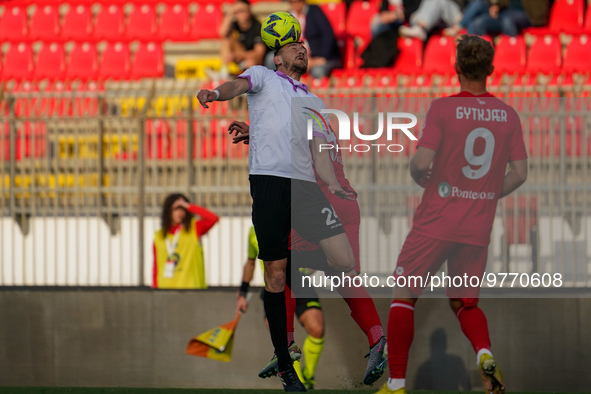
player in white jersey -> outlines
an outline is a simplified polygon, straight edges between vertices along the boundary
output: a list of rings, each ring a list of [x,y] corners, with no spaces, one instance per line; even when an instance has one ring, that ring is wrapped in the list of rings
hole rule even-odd
[[[296,375],[288,350],[285,293],[286,270],[290,256],[289,235],[292,227],[306,239],[322,247],[332,268],[338,271],[349,272],[355,267],[354,254],[339,220],[327,222],[325,213],[327,209],[334,214],[334,210],[316,182],[314,168],[330,188],[331,192],[343,198],[350,198],[350,193],[344,191],[337,181],[328,151],[320,152],[317,146],[325,141],[315,136],[311,143],[317,148],[311,150],[305,126],[292,131],[292,115],[303,111],[292,111],[292,99],[298,99],[294,103],[305,102],[305,106],[320,110],[324,105],[318,97],[308,91],[308,87],[299,80],[306,71],[308,63],[307,50],[301,43],[291,43],[282,47],[275,53],[274,62],[278,71],[272,71],[260,66],[251,67],[233,81],[226,82],[212,91],[205,89],[199,91],[197,98],[205,109],[208,102],[229,100],[243,93],[247,93],[251,126],[249,150],[249,177],[253,202],[252,217],[260,248],[259,256],[265,263],[265,289],[264,304],[271,336],[278,362],[279,375],[286,391],[307,391]]]

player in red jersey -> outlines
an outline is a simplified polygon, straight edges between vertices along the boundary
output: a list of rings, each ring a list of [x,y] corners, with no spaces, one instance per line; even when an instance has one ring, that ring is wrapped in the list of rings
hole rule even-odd
[[[373,300],[364,287],[346,286],[337,287],[337,290],[350,309],[352,317],[367,337],[369,344],[368,362],[363,379],[363,383],[368,385],[372,384],[382,376],[385,370],[387,360],[384,354],[386,339],[384,335],[382,325]],[[342,223],[355,257],[355,268],[346,275],[353,277],[360,274],[359,232],[360,222],[360,209],[356,199],[357,194],[345,175],[341,152],[331,148],[329,156],[338,182],[344,191],[354,197],[350,199],[341,198],[330,191],[328,186],[315,171],[316,180]],[[294,269],[289,273],[294,276],[287,283],[292,284],[291,291],[298,298],[308,298],[307,289],[302,288],[298,268],[312,268],[322,270],[328,275],[337,275],[341,273],[332,270],[326,263],[327,257],[319,246],[307,241],[292,229],[291,234],[292,265]],[[296,308],[296,298],[288,297],[286,291],[286,303],[288,322],[288,344],[292,344],[294,340],[294,312]],[[237,133],[233,143],[243,142],[248,143],[248,134],[249,128],[246,123],[234,121],[229,125],[229,130]],[[324,133],[314,132],[314,136],[321,138],[334,145],[337,143],[337,136],[326,122]],[[261,372],[258,376],[269,376],[269,370],[276,368],[271,361]],[[313,380],[314,376],[304,376],[304,381]],[[323,115],[313,110],[308,109],[316,114],[320,119]],[[328,221],[332,213],[327,212]]]
[[[486,91],[486,79],[493,71],[494,50],[491,44],[479,37],[463,35],[458,44],[456,68],[461,87],[459,94],[433,101],[427,113],[417,150],[411,161],[410,172],[416,183],[425,188],[422,199],[414,217],[413,227],[407,237],[397,262],[395,277],[423,277],[423,284],[407,282],[407,287],[397,287],[394,291],[394,299],[391,305],[388,324],[388,358],[390,378],[378,393],[405,394],[405,378],[409,350],[414,336],[414,306],[425,285],[425,279],[436,272],[447,259],[448,276],[483,276],[486,264],[490,235],[498,199],[507,195],[519,187],[527,179],[527,156],[519,118],[515,110]],[[448,285],[447,295],[463,331],[475,350],[486,392],[504,393],[504,383],[492,353],[486,317],[478,306],[479,287],[453,287]]]

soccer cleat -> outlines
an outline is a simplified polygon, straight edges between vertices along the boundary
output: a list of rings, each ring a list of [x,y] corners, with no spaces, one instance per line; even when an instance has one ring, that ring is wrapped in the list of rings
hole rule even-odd
[[[479,362],[479,367],[484,385],[485,391],[486,394],[505,394],[505,389],[503,379],[499,369],[497,368],[495,359],[491,355],[487,354],[481,354]]]
[[[285,391],[290,392],[307,392],[306,387],[302,383],[298,377],[292,365],[290,368],[285,371],[279,372],[278,374],[283,385]]]
[[[278,371],[278,364],[276,355],[274,354],[268,364],[259,372],[258,376],[263,379],[277,375]],[[288,348],[292,361],[300,360],[301,356],[301,349],[293,342]]]
[[[302,370],[302,375],[303,377],[302,382],[308,391],[309,390],[314,389],[315,381],[313,376],[311,377],[307,377],[304,370],[303,372]]]
[[[371,348],[369,353],[364,357],[368,357],[368,363],[366,369],[363,380],[363,384],[370,385],[377,381],[384,373],[387,362],[387,358],[384,354],[384,350],[387,342],[386,337],[382,336],[378,342]]]
[[[380,388],[380,390],[374,394],[407,394],[405,388],[401,388],[396,390],[393,390],[389,388],[387,383],[383,383],[385,384]]]

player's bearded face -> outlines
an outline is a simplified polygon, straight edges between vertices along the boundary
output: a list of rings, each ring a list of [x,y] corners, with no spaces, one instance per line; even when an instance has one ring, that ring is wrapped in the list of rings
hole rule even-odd
[[[307,50],[303,45],[298,43],[294,43],[286,47],[282,50],[282,55],[284,66],[286,70],[298,73],[303,74],[307,71],[308,63]]]

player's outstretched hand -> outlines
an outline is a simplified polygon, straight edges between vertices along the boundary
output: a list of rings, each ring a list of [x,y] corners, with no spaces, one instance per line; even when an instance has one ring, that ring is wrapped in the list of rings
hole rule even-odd
[[[248,307],[248,303],[246,299],[247,298],[242,295],[239,295],[237,300],[236,309],[236,313],[246,313]]]
[[[230,134],[235,133],[233,137],[233,143],[236,144],[242,142],[245,144],[249,144],[249,125],[244,122],[235,120],[229,125],[228,130]]]
[[[209,108],[210,107],[206,104],[209,102],[213,102],[216,98],[218,96],[214,92],[207,89],[202,89],[197,93],[197,98],[199,102],[203,107],[204,108]]]
[[[340,198],[350,200],[350,201],[354,201],[355,200],[354,195],[353,193],[345,191],[338,183],[335,183],[328,186],[328,190],[333,194]]]

